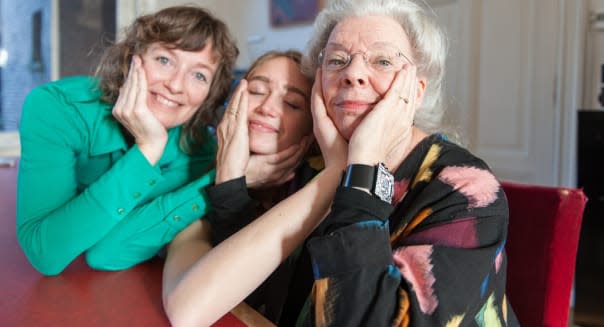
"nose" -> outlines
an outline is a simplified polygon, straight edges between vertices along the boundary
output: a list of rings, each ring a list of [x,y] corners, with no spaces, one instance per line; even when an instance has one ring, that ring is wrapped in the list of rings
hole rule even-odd
[[[263,115],[271,117],[276,117],[279,115],[280,111],[279,101],[280,101],[279,97],[276,93],[272,93],[267,95],[260,105],[258,106],[257,111]]]
[[[183,88],[184,80],[184,72],[183,72],[179,70],[175,70],[168,76],[164,84],[172,93],[178,93],[182,92]]]
[[[342,80],[345,85],[350,86],[366,86],[368,83],[368,69],[366,64],[362,55],[357,55],[352,56],[351,60],[347,66],[342,70]]]

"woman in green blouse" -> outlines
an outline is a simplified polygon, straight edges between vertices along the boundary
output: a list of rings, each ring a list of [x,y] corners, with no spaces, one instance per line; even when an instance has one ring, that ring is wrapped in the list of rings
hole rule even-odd
[[[228,92],[238,50],[225,24],[201,8],[185,6],[164,9],[154,14],[139,17],[127,30],[124,39],[108,48],[97,70],[97,77],[72,77],[40,86],[31,92],[24,103],[20,130],[22,149],[17,195],[17,235],[24,252],[34,267],[44,275],[56,275],[83,252],[90,267],[108,270],[125,269],[152,257],[182,229],[206,213],[206,204],[201,189],[214,180],[215,141],[207,129]]]

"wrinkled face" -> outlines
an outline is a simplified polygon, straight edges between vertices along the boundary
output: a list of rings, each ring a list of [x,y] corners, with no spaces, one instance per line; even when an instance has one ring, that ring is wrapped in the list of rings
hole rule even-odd
[[[290,59],[285,57],[278,57],[269,60],[257,67],[247,79],[248,83],[249,100],[248,105],[249,143],[251,152],[261,154],[273,154],[301,141],[304,136],[310,134],[312,130],[312,119],[309,101],[311,82],[301,73],[298,65]]]
[[[181,125],[189,120],[195,113],[208,95],[214,74],[219,64],[214,60],[212,44],[207,44],[203,50],[197,51],[185,51],[177,49],[171,49],[160,43],[154,43],[141,55],[148,86],[147,103],[149,109],[165,128],[172,128]]]
[[[336,70],[327,70],[324,63],[322,67],[322,90],[328,114],[342,135],[349,140],[355,129],[365,116],[384,95],[394,80],[396,71],[381,71],[375,68],[382,62],[380,57],[382,53],[389,53],[389,50],[381,50],[379,54],[373,49],[395,49],[395,53],[400,52],[413,61],[410,42],[402,27],[394,19],[384,16],[363,16],[347,18],[338,23],[330,34],[326,48],[337,49],[343,53],[351,54],[351,60],[348,65],[342,65],[338,60],[332,61],[330,65],[340,65],[344,68]],[[332,55],[332,59],[338,59]]]

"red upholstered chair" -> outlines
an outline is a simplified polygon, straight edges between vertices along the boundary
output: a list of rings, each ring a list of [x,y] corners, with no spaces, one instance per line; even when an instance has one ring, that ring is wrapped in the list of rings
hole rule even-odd
[[[575,269],[575,263],[583,211],[586,203],[586,198],[582,190],[576,189],[547,187],[503,182],[502,185],[508,199],[510,215],[506,249],[508,258],[507,277],[507,296],[522,326],[536,327],[545,326],[565,327],[568,323],[569,304]]]

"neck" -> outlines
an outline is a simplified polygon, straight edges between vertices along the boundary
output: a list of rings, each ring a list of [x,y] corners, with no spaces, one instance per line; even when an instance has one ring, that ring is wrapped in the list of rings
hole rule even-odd
[[[414,148],[419,143],[426,137],[429,135],[413,125],[411,132],[410,142],[402,142],[397,145],[388,155],[386,164],[389,170],[392,172],[396,171]]]

